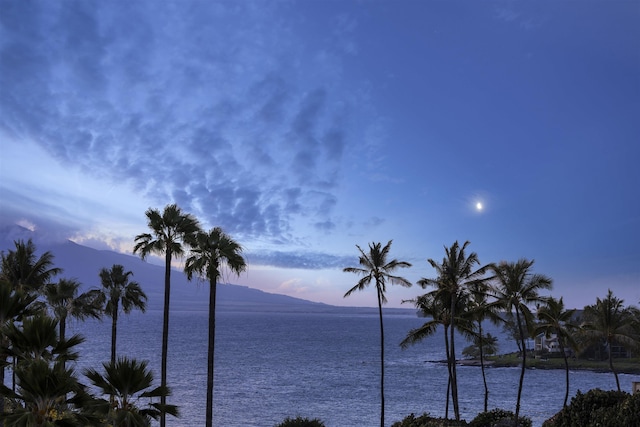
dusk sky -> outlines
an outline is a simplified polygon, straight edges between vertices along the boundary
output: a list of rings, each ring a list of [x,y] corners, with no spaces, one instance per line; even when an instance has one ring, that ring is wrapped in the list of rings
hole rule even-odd
[[[358,263],[357,245],[393,240],[391,255],[414,265],[397,273],[412,281],[435,275],[425,259],[442,259],[445,245],[468,240],[482,263],[535,259],[534,271],[554,279],[553,296],[563,296],[567,306],[580,308],[605,295],[609,287],[628,304],[640,303],[640,2],[634,1],[208,1],[0,1],[0,225],[20,224],[52,239],[67,239],[96,248],[131,252],[136,235],[147,231],[145,210],[175,203],[197,217],[206,229],[218,225],[244,246],[249,272],[229,282],[331,304],[376,306],[374,288],[343,298],[359,277],[341,271]],[[389,307],[425,292],[418,288],[388,287]]]

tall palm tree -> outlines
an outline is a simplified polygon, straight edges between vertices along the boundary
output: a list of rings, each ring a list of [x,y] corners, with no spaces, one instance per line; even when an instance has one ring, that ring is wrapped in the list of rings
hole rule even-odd
[[[473,341],[477,346],[479,350],[479,355],[485,392],[484,399],[484,412],[488,412],[488,401],[489,391],[486,377],[485,362],[485,349],[493,349],[497,348],[497,338],[493,337],[489,334],[485,335],[483,332],[483,321],[487,319],[497,325],[503,320],[498,313],[499,306],[495,303],[489,303],[487,297],[488,287],[483,283],[477,283],[471,286],[471,291],[467,306],[467,312],[466,314],[473,323],[473,326],[470,334]]]
[[[196,246],[192,249],[191,254],[186,260],[185,272],[190,281],[194,274],[209,281],[210,288],[209,305],[207,383],[206,406],[206,426],[211,427],[213,423],[213,401],[214,367],[215,327],[216,293],[217,284],[223,272],[225,266],[233,273],[238,275],[246,269],[246,263],[242,255],[242,247],[236,242],[219,227],[215,227],[207,233],[203,232],[197,234]]]
[[[444,337],[446,358],[449,362],[449,337],[448,330],[451,325],[450,308],[448,301],[445,301],[433,292],[431,292],[420,296],[413,300],[403,301],[404,302],[413,302],[423,317],[432,318],[419,327],[410,330],[405,338],[399,345],[405,350],[409,345],[413,345],[434,334],[437,330],[438,326],[442,325],[444,329]],[[450,378],[450,371],[448,371],[448,383],[446,392],[445,419],[448,419],[449,410]]]
[[[66,324],[67,318],[74,318],[80,320],[91,318],[99,319],[102,313],[101,294],[100,290],[91,290],[78,295],[81,283],[74,279],[62,279],[55,283],[46,284],[43,290],[48,305],[51,309],[55,318],[59,321],[59,338],[64,341],[66,334]]]
[[[165,206],[163,213],[151,208],[146,211],[147,223],[151,233],[143,233],[135,237],[136,242],[133,252],[139,254],[143,260],[150,254],[165,255],[165,281],[163,315],[163,323],[161,359],[161,386],[167,387],[167,367],[170,297],[170,286],[171,264],[174,256],[181,257],[185,251],[183,244],[193,247],[196,234],[200,231],[199,223],[195,217],[182,211],[175,203]],[[165,427],[166,422],[164,412],[160,419],[160,427]],[[166,396],[161,396],[161,403],[166,405]]]
[[[480,333],[480,329],[476,329],[481,323],[474,325],[474,333],[470,336],[472,344],[463,350],[463,355],[465,354],[471,357],[480,359],[481,365],[481,370],[483,379],[483,383],[485,391],[484,400],[484,412],[488,412],[488,401],[489,391],[486,376],[484,359],[486,355],[494,355],[498,350],[498,338],[488,333]]]
[[[552,334],[556,335],[561,354],[563,358],[565,366],[565,378],[566,386],[563,407],[566,407],[569,394],[569,370],[568,357],[565,350],[567,346],[576,349],[577,344],[574,338],[575,332],[579,327],[573,321],[575,309],[568,310],[564,308],[563,298],[557,299],[549,296],[537,311],[537,315],[539,322],[536,328],[536,337],[539,333],[543,333],[548,337]]]
[[[498,265],[491,267],[495,274],[496,286],[493,291],[498,302],[509,313],[515,312],[515,318],[521,340],[522,356],[522,362],[515,414],[517,425],[520,408],[520,404],[526,366],[526,358],[527,354],[526,347],[524,328],[531,330],[533,325],[534,317],[530,311],[529,306],[544,302],[544,297],[540,296],[539,291],[551,289],[552,285],[552,280],[544,275],[531,273],[531,268],[534,264],[534,260],[521,259],[516,262],[502,262]]]
[[[585,307],[584,311],[584,315],[586,323],[583,326],[584,333],[590,342],[606,342],[608,349],[608,358],[610,369],[614,374],[618,391],[621,391],[618,375],[613,364],[612,347],[616,344],[620,344],[631,347],[638,347],[639,338],[634,330],[635,315],[636,311],[635,306],[625,308],[623,305],[624,301],[614,296],[613,292],[609,289],[606,298],[603,299],[597,298],[596,304]]]
[[[15,250],[9,250],[7,254],[3,252],[1,256],[1,276],[6,280],[10,282],[17,291],[25,293],[38,293],[44,285],[50,282],[52,278],[61,272],[62,270],[53,266],[53,255],[48,250],[38,257],[36,254],[36,247],[30,238],[26,243],[22,240],[14,241]]]
[[[104,395],[113,396],[114,398],[112,403],[102,399],[99,407],[106,422],[113,427],[147,427],[151,425],[151,419],[158,420],[164,414],[178,416],[178,410],[176,406],[152,401],[170,395],[170,390],[166,387],[162,386],[151,389],[153,381],[153,374],[147,367],[147,362],[123,357],[114,362],[104,363],[104,375],[93,369],[88,369],[84,371],[85,376],[90,379],[94,386],[100,389]],[[148,407],[140,407],[139,399],[149,399]]]
[[[138,309],[145,313],[147,297],[137,282],[128,280],[133,273],[130,271],[124,271],[123,265],[114,264],[111,269],[103,268],[99,274],[104,292],[102,302],[106,301],[104,308],[104,313],[112,319],[111,354],[111,363],[115,364],[116,360],[117,324],[119,311],[121,305],[123,313],[128,314],[134,309]]]
[[[456,241],[450,248],[445,247],[445,256],[440,264],[432,259],[426,261],[437,271],[437,277],[432,279],[424,278],[417,283],[424,288],[428,286],[434,286],[436,290],[449,300],[451,318],[454,323],[461,319],[456,310],[460,300],[465,299],[469,292],[470,287],[485,282],[484,276],[489,266],[476,267],[480,265],[477,254],[473,252],[467,256],[465,251],[470,242],[466,241],[462,246]],[[455,419],[460,421],[456,366],[455,335],[455,327],[451,327],[449,331],[450,335],[449,344],[450,348],[448,353],[449,357],[448,364],[450,375],[452,400],[454,409]]]
[[[411,267],[410,263],[396,259],[388,260],[390,250],[392,242],[391,239],[383,248],[379,242],[373,242],[369,244],[369,252],[365,253],[361,247],[356,245],[360,253],[359,261],[360,267],[348,267],[343,269],[344,272],[354,273],[362,276],[355,286],[345,293],[344,297],[347,297],[357,290],[364,290],[371,282],[375,282],[379,311],[380,333],[380,358],[381,376],[380,380],[381,398],[381,405],[380,426],[384,427],[384,335],[382,311],[382,305],[387,302],[385,294],[386,290],[386,283],[396,284],[407,287],[411,287],[411,283],[405,278],[390,274],[397,269]]]

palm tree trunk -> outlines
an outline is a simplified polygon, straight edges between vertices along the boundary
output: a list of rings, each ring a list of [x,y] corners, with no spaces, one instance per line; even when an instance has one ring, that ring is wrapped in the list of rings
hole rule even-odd
[[[480,320],[478,323],[480,339],[480,348],[479,346],[480,356],[481,370],[482,374],[484,387],[485,391],[484,402],[484,412],[488,412],[488,397],[489,393],[486,378],[483,349],[484,345],[482,331],[482,323]]]
[[[210,287],[209,312],[208,350],[207,379],[206,406],[206,427],[213,427],[213,400],[214,378],[214,366],[215,332],[215,321],[216,295],[217,285],[216,280],[210,280]]]
[[[168,347],[169,323],[170,293],[170,279],[172,254],[171,249],[167,246],[165,253],[165,287],[163,313],[162,349],[161,350],[161,386],[165,389],[167,386],[167,369]],[[160,420],[160,427],[166,427],[166,415],[164,411],[161,411]],[[166,405],[166,396],[164,393],[161,397],[161,405]]]
[[[446,394],[445,420],[448,419],[449,409],[449,403],[451,384],[451,367],[450,352],[449,345],[448,330],[448,326],[445,325],[444,331],[445,347],[447,364],[448,372],[448,380]]]
[[[17,362],[17,358],[16,356],[12,356],[12,390],[15,394],[16,388],[16,374]]]
[[[519,311],[516,306],[516,318],[519,330],[522,347],[522,363],[518,390],[516,407],[515,416],[515,423],[516,427],[519,425],[519,416],[521,397],[523,386],[525,372],[526,366],[526,357],[527,351],[525,338]]]
[[[569,371],[568,358],[564,349],[564,344],[563,346],[562,340],[559,339],[559,343],[561,348],[561,352],[564,360],[565,368],[565,374],[566,386],[563,407],[566,407],[567,405],[568,398],[569,394]]]
[[[64,341],[65,340],[66,328],[66,317],[61,317],[59,321],[59,337],[60,341]]]
[[[384,410],[385,406],[384,395],[384,334],[382,312],[382,291],[378,283],[377,286],[377,290],[379,311],[380,329],[380,351],[381,359],[380,357],[381,377],[380,382],[381,404],[381,408],[380,423],[381,427],[384,427]]]
[[[454,293],[451,298],[451,327],[450,332],[451,336],[450,343],[451,350],[450,354],[451,362],[451,392],[454,410],[455,417],[456,421],[460,421],[460,416],[458,399],[457,378],[456,366],[455,343],[455,313],[456,297]]]
[[[608,349],[609,357],[608,355],[610,369],[614,374],[616,382],[618,392],[622,391],[621,390],[618,375],[615,369],[613,364],[612,351],[612,342],[608,342]]]
[[[65,340],[66,326],[66,316],[65,318],[64,316],[60,318],[59,323],[59,338],[60,342]],[[63,361],[63,365],[64,367],[67,363]]]
[[[112,326],[111,349],[111,364],[115,367],[116,359],[116,353],[117,331],[118,309],[118,302],[116,301],[112,315]]]
[[[6,361],[6,357],[3,353],[0,356],[0,384],[4,385],[5,375],[4,362]],[[5,409],[5,399],[3,395],[0,395],[0,413],[3,413]],[[3,417],[1,418],[0,419],[0,427],[4,427],[4,417]],[[0,341],[0,344],[2,344],[2,341]]]

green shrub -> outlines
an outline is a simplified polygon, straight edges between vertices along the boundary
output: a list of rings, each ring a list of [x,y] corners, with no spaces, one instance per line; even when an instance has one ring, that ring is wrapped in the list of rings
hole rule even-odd
[[[572,399],[569,405],[543,423],[543,427],[571,427],[575,426],[588,427],[610,427],[640,425],[640,395],[633,396],[625,392],[611,391],[603,391],[599,389],[593,389],[584,394],[579,391]]]
[[[287,417],[284,421],[275,427],[325,427],[324,423],[318,419],[313,419],[303,418],[299,416],[294,418]]]
[[[467,425],[466,421],[462,420],[458,421],[450,419],[438,418],[431,417],[427,412],[417,418],[413,413],[406,417],[401,421],[395,422],[391,427],[466,427]]]
[[[469,427],[506,427],[515,426],[515,414],[510,411],[499,409],[494,409],[490,411],[480,413],[469,423]],[[527,417],[519,416],[518,423],[519,427],[532,427],[532,421]]]

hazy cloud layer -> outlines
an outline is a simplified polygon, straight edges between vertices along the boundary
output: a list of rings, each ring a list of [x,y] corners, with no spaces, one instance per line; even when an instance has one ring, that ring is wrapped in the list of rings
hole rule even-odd
[[[3,4],[0,52],[3,68],[0,78],[1,127],[14,139],[33,139],[64,165],[79,167],[90,174],[131,185],[137,193],[161,205],[174,201],[209,225],[220,225],[228,231],[245,238],[261,237],[275,243],[293,240],[291,222],[299,217],[311,226],[329,232],[335,227],[332,214],[349,133],[349,118],[357,95],[341,89],[339,52],[322,55],[297,41],[288,22],[281,21],[279,10],[287,5],[262,2],[119,2],[108,7],[96,2],[62,2],[12,2]],[[342,17],[341,35],[354,24]]]

